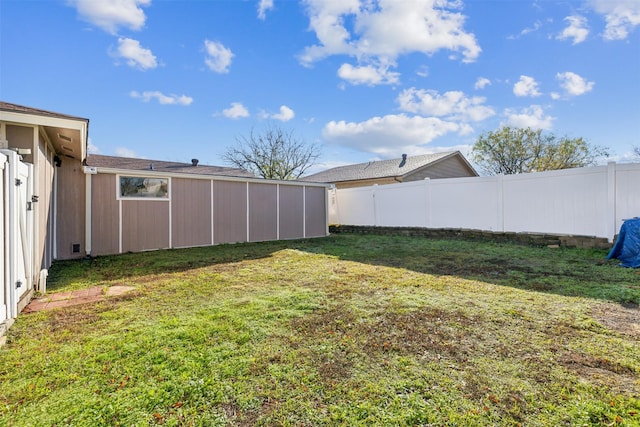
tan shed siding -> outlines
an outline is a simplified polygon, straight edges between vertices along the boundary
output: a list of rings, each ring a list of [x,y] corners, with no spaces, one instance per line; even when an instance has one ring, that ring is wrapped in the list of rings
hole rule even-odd
[[[277,230],[278,224],[277,185],[273,184],[249,183],[249,241],[257,241],[278,240]]]
[[[34,126],[28,126],[6,125],[6,135],[8,142],[8,148],[14,148],[31,149],[33,153],[22,156],[24,161],[28,163],[34,163],[35,147],[36,149],[34,138]]]
[[[53,233],[49,232],[52,228],[53,214],[52,210],[53,178],[54,171],[53,158],[53,153],[49,148],[46,141],[40,135],[37,154],[37,163],[38,167],[36,175],[38,181],[34,189],[35,195],[38,195],[38,202],[34,204],[37,215],[39,238],[37,244],[37,253],[39,257],[39,267],[42,269],[48,269],[52,262],[52,237]]]
[[[172,247],[178,247],[202,246],[211,244],[211,182],[207,180],[172,178],[171,183],[172,229]]]
[[[213,181],[214,207],[214,244],[244,242],[247,240],[247,183],[239,182]]]
[[[327,189],[323,187],[305,187],[305,219],[306,237],[315,237],[326,236],[327,232],[326,199],[326,195]]]
[[[122,252],[136,252],[148,250],[161,249],[169,247],[169,201],[147,200],[121,200],[122,206]]]
[[[436,163],[405,177],[405,181],[415,181],[422,180],[426,178],[437,179],[476,176],[457,155],[455,156]]]
[[[280,185],[280,203],[279,212],[280,216],[279,221],[280,235],[280,239],[294,239],[304,237],[304,225],[303,216],[304,212],[303,195],[304,188],[300,186]]]
[[[119,203],[116,197],[116,176],[111,174],[100,174],[96,175],[92,175],[92,200],[91,204],[92,216],[91,232],[92,246],[92,255],[102,255],[119,253]]]
[[[57,168],[57,176],[56,233],[57,239],[56,246],[58,259],[82,258],[85,254],[85,177],[81,163],[76,160],[64,157],[62,161],[61,167]],[[80,251],[73,254],[72,245],[79,245]]]

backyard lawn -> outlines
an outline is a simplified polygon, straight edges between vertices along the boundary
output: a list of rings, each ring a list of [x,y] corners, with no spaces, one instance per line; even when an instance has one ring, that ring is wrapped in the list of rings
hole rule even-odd
[[[8,333],[8,342],[0,351],[0,426],[214,426],[221,425],[308,426],[640,426],[640,271],[618,267],[600,250],[535,248],[517,245],[405,237],[340,234],[326,238],[161,251],[56,263],[51,270],[48,284],[50,293],[99,286],[127,285],[136,288],[130,293],[91,304],[21,315]]]

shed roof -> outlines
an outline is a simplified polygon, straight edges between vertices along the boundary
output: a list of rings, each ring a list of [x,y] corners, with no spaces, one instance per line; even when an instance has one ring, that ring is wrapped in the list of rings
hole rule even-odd
[[[86,160],[86,165],[102,168],[119,169],[137,171],[147,171],[152,170],[156,172],[177,173],[183,173],[203,175],[214,175],[238,177],[255,178],[255,175],[242,169],[199,164],[195,166],[191,163],[185,163],[146,159],[109,156],[93,154],[90,154]]]
[[[27,114],[58,118],[65,119],[86,121],[87,123],[90,119],[65,114],[24,106],[3,101],[0,101],[0,110],[5,111]]]
[[[425,167],[433,164],[446,158],[458,155],[464,158],[459,151],[412,156],[407,156],[405,160],[404,158],[369,162],[337,167],[301,178],[302,181],[319,182],[328,182],[326,183],[349,181],[384,178],[403,177]]]

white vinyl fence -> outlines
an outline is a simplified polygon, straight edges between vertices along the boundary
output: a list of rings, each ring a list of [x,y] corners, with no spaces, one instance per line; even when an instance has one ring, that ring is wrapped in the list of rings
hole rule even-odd
[[[612,241],[624,219],[640,216],[640,164],[617,164],[612,162],[604,166],[504,176],[442,179],[346,189],[332,189],[330,195],[329,218],[330,224],[393,227],[455,228],[502,232],[520,232],[602,237]]]
[[[10,150],[0,150],[0,194],[2,201],[0,212],[0,235],[3,243],[0,247],[0,281],[2,285],[0,291],[0,327],[5,322],[14,318],[18,315],[18,303],[33,287],[32,266],[33,232],[33,213],[30,202],[33,191],[33,166],[22,162],[18,154]]]

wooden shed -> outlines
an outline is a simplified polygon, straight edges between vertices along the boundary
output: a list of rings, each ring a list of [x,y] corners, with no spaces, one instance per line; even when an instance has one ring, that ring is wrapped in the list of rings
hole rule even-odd
[[[0,344],[6,328],[29,301],[35,290],[46,291],[47,270],[54,260],[160,249],[297,238],[328,236],[327,186],[322,184],[259,179],[240,169],[200,165],[195,159],[190,163],[183,163],[93,155],[87,156],[88,119],[23,106],[0,101],[0,223],[0,236],[4,242],[0,249]]]
[[[200,165],[195,158],[191,164],[93,155],[89,155],[84,168],[87,178],[86,184],[87,198],[92,201],[87,206],[86,248],[80,251],[92,255],[100,255],[156,249],[214,245],[224,243],[249,242],[326,236],[328,232],[327,223],[327,186],[318,184],[258,179],[240,169]]]

